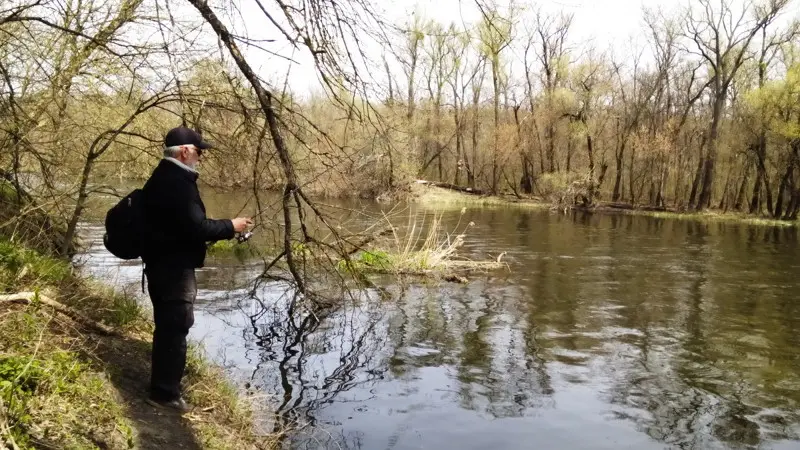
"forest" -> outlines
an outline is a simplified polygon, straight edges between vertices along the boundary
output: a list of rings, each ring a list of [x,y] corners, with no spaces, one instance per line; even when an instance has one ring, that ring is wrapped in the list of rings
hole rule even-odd
[[[65,231],[60,250],[67,252],[90,198],[120,183],[145,179],[161,155],[161,141],[166,130],[181,123],[196,128],[217,147],[204,161],[202,181],[215,188],[290,191],[298,206],[313,196],[403,197],[414,180],[425,179],[483,192],[588,207],[602,202],[681,211],[716,209],[794,221],[800,210],[800,29],[797,4],[789,0],[688,0],[672,11],[644,10],[637,13],[641,26],[637,38],[608,48],[576,38],[574,15],[514,1],[476,0],[466,5],[479,12],[479,21],[443,23],[416,13],[393,23],[367,0],[322,0],[223,2],[211,6],[203,0],[13,0],[0,6],[0,167],[6,200],[17,207],[2,217],[5,226],[26,215],[47,212],[47,221]],[[316,73],[320,88],[300,93],[289,86],[293,74],[253,69],[293,58],[276,52],[282,45],[311,63],[290,69]],[[253,35],[245,17],[266,29],[268,38]]]

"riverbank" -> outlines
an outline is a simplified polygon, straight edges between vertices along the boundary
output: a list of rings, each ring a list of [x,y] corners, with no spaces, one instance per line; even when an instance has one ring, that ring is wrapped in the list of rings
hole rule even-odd
[[[191,349],[184,383],[187,401],[194,406],[193,411],[182,416],[146,405],[152,325],[151,312],[141,307],[135,298],[118,293],[93,281],[78,277],[68,263],[48,257],[16,244],[0,240],[0,377],[0,448],[20,449],[35,448],[172,449],[263,449],[276,447],[277,435],[258,435],[254,422],[254,404],[226,380],[222,370],[207,363],[196,345]]]
[[[476,195],[423,184],[413,184],[411,190],[409,200],[415,203],[440,209],[453,208],[460,208],[470,206],[494,206],[513,207],[544,210],[549,209],[560,209],[540,199],[532,198],[525,198],[521,199],[511,196]],[[701,212],[693,212],[661,211],[625,206],[621,207],[607,203],[601,203],[591,208],[586,208],[579,206],[567,208],[572,210],[594,213],[632,215],[637,215],[665,219],[726,222],[763,226],[788,227],[796,227],[800,225],[799,221],[788,221],[771,219],[742,213],[708,210]]]

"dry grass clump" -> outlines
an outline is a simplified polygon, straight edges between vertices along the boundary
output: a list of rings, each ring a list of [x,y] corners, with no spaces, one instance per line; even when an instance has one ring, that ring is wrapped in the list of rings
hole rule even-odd
[[[257,409],[269,403],[257,395],[246,397],[227,379],[222,369],[207,363],[198,346],[191,346],[187,355],[187,366],[185,380],[187,399],[203,416],[193,415],[188,416],[198,431],[200,443],[206,448],[223,450],[266,449],[277,448],[283,435],[282,433],[260,432],[255,425]]]
[[[361,251],[349,263],[342,261],[340,267],[367,273],[380,273],[452,277],[471,272],[497,270],[508,266],[502,261],[503,253],[495,260],[476,261],[461,256],[458,252],[465,242],[467,229],[473,227],[474,223],[461,224],[461,219],[449,232],[443,228],[441,213],[437,212],[432,217],[429,224],[425,216],[417,216],[411,217],[405,234],[398,233],[397,227],[392,227],[391,239],[373,244],[372,248]],[[466,212],[466,208],[462,208],[461,217]]]

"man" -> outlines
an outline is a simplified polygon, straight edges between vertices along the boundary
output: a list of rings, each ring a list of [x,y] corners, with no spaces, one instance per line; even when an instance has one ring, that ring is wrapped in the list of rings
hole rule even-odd
[[[194,322],[193,307],[197,291],[195,269],[203,267],[206,255],[206,243],[234,238],[235,233],[245,231],[252,223],[249,218],[217,220],[208,219],[196,182],[198,177],[197,167],[204,152],[212,147],[196,132],[183,126],[169,130],[164,141],[164,156],[143,187],[143,199],[145,230],[144,248],[142,257],[148,282],[148,291],[153,305],[155,327],[153,339],[150,395],[147,401],[150,405],[171,408],[185,413],[190,409],[181,396],[180,384],[186,364],[186,337]]]

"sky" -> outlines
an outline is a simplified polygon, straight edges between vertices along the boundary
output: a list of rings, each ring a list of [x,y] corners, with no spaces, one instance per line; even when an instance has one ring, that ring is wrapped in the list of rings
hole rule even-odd
[[[540,7],[545,11],[563,12],[575,14],[570,36],[573,43],[579,44],[590,40],[600,48],[605,48],[609,45],[624,45],[630,36],[641,41],[643,27],[642,14],[643,8],[661,8],[667,11],[675,9],[686,1],[670,0],[539,0],[535,2],[528,0],[516,0],[519,5],[527,8]],[[481,16],[474,0],[396,0],[380,2],[386,18],[391,22],[399,25],[408,20],[412,12],[421,11],[424,17],[435,19],[444,24],[454,22],[458,25],[465,23],[475,23]],[[302,93],[320,88],[319,81],[309,58],[301,52],[292,52],[289,45],[276,43],[269,49],[294,58],[299,64],[291,64],[257,49],[245,50],[246,57],[258,72],[267,77],[284,79],[289,68],[289,84],[295,92]],[[249,36],[259,38],[279,38],[255,3],[250,0],[241,0],[241,6],[244,20]],[[361,44],[376,56],[386,50],[378,43],[362,40]],[[375,67],[370,71],[379,78],[383,77],[383,67]]]
[[[529,10],[539,7],[545,12],[562,12],[574,14],[574,18],[569,39],[573,47],[585,49],[590,42],[599,51],[613,50],[617,60],[624,60],[626,55],[631,53],[631,45],[641,48],[648,45],[642,9],[662,9],[668,17],[696,1],[694,0],[514,0],[517,5]],[[294,63],[259,49],[242,46],[242,50],[253,69],[263,77],[281,85],[288,79],[288,85],[294,93],[305,97],[311,92],[320,90],[321,82],[306,48],[295,50],[268,20],[254,0],[227,0],[239,6],[240,14],[222,19],[237,33],[246,35],[252,39],[273,39],[274,42],[261,44],[270,51],[293,59]],[[371,0],[383,14],[386,21],[399,25],[410,22],[411,13],[418,11],[426,18],[434,19],[446,25],[453,21],[458,25],[476,23],[482,16],[474,0]],[[387,51],[384,45],[369,39],[362,39],[360,43],[375,59],[373,65],[366,68],[366,72],[373,76],[375,83],[386,85],[386,78],[380,56]],[[793,0],[783,18],[800,18],[800,0]],[[282,16],[273,0],[262,0],[262,4],[277,18]],[[391,64],[394,77],[402,73],[396,63]],[[747,0],[727,0],[739,7]],[[402,90],[406,81],[400,79],[397,83]],[[507,5],[510,0],[495,0],[502,5]],[[302,0],[291,0],[290,4],[300,4]]]

